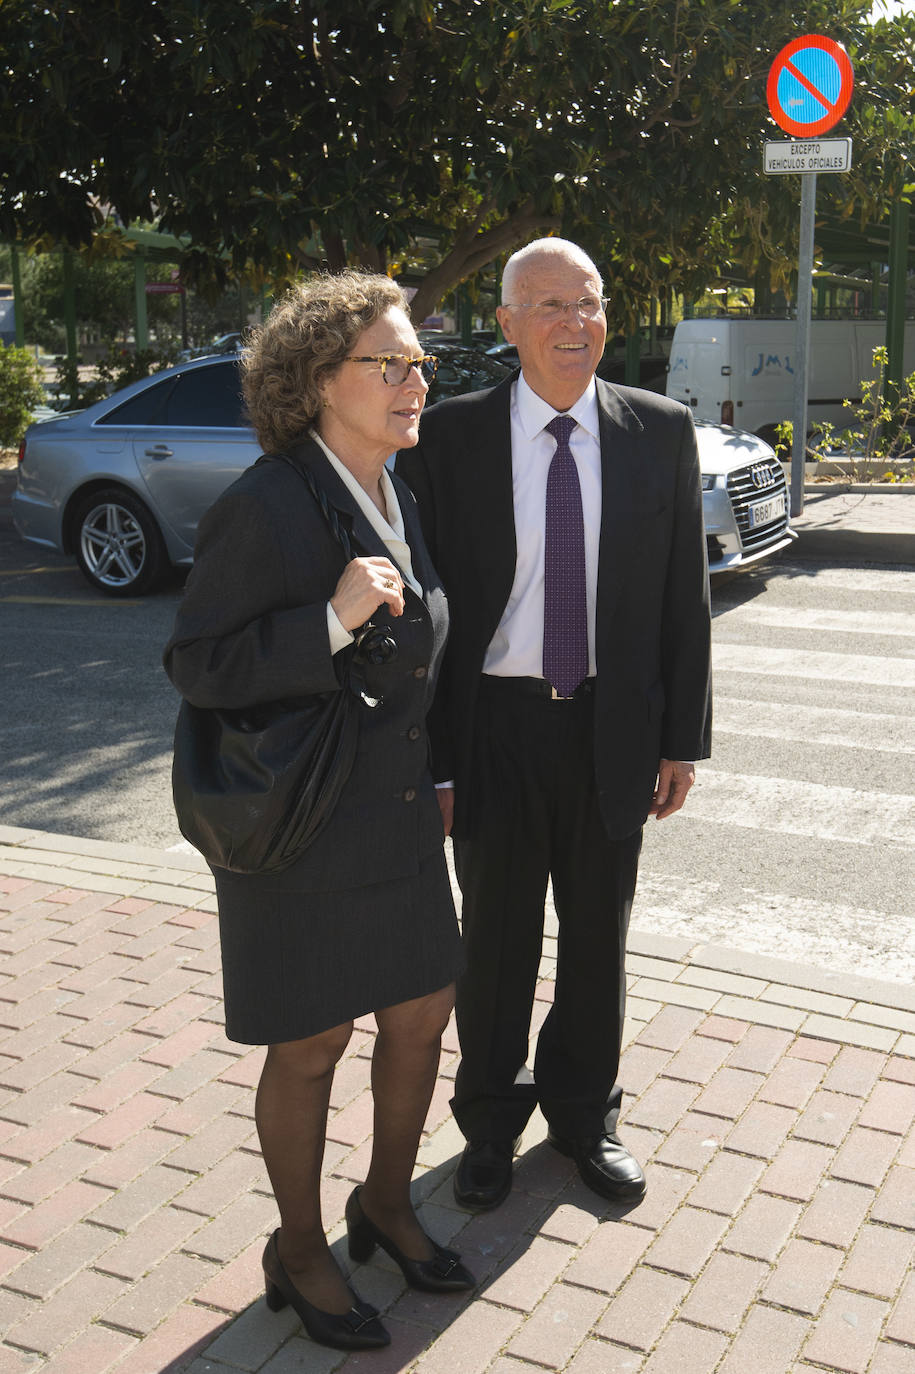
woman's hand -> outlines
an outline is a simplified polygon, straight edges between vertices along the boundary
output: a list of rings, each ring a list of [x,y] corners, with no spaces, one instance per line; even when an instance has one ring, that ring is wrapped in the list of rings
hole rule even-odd
[[[346,567],[338,582],[330,604],[342,626],[350,632],[361,626],[383,603],[387,605],[392,616],[402,616],[405,606],[402,577],[390,560],[382,556],[354,558]]]

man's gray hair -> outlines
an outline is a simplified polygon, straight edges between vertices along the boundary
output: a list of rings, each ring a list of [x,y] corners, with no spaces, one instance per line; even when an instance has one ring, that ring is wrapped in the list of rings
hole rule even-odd
[[[543,237],[529,243],[511,255],[503,270],[501,289],[503,300],[511,295],[526,268],[539,258],[562,258],[593,272],[600,285],[600,292],[603,293],[603,284],[601,276],[595,264],[583,249],[571,241],[556,237]]]

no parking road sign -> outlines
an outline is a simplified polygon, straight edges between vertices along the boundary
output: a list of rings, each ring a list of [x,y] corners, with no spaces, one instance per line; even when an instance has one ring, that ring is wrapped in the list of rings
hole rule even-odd
[[[798,142],[786,145],[766,144],[766,172],[801,171],[801,204],[797,286],[797,341],[796,345],[791,480],[791,515],[802,514],[805,443],[807,428],[807,375],[812,292],[816,180],[818,171],[839,171],[839,163],[850,159],[850,140],[830,140],[828,153],[818,136],[833,128],[849,106],[853,85],[853,68],[844,47],[836,40],[814,34],[796,38],[781,49],[771,66],[767,84],[768,107],[774,121]],[[843,157],[836,145],[846,143]]]
[[[767,99],[771,116],[781,128],[796,137],[814,137],[832,128],[840,119],[849,105],[853,87],[853,68],[845,49],[839,42],[821,35],[813,34],[794,39],[779,52],[770,69],[767,85]]]

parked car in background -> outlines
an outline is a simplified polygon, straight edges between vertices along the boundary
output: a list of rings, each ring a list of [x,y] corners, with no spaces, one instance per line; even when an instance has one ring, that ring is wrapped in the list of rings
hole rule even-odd
[[[206,508],[262,451],[244,419],[237,357],[212,356],[193,360],[130,385],[86,409],[30,425],[20,449],[17,486],[12,501],[14,524],[24,539],[74,556],[92,586],[114,596],[138,595],[153,589],[170,567],[191,564],[197,525]],[[784,475],[772,449],[756,437],[714,425],[699,425],[698,430],[703,473],[703,497],[713,572],[736,567],[781,547],[795,537],[788,531]],[[439,372],[427,402],[486,387],[510,375],[505,366],[477,351],[452,344],[441,344]]]
[[[650,355],[646,354],[639,357],[639,380],[637,384],[640,388],[661,394],[665,393],[667,378],[667,358],[663,355]],[[617,385],[623,385],[625,378],[625,358],[617,355],[605,354],[598,366],[596,375],[604,380]]]
[[[640,375],[638,385],[642,388],[664,394],[667,380],[667,355],[641,355],[640,360]],[[624,384],[625,368],[625,359],[609,351],[604,356],[598,366],[596,375],[606,381],[620,385]],[[504,342],[486,349],[486,355],[512,368],[519,367],[520,361],[516,347],[512,344]]]
[[[709,422],[697,421],[696,428],[702,476],[703,508],[710,574],[714,575],[747,566],[788,546],[797,538],[789,523],[790,505],[785,471],[773,448],[761,438],[748,432]]]
[[[516,346],[510,343],[503,342],[494,344],[485,350],[486,355],[512,368],[516,368],[521,364]]]
[[[244,420],[237,359],[220,356],[188,362],[131,384],[86,409],[30,425],[20,448],[17,486],[12,499],[14,525],[24,538],[74,555],[88,582],[111,595],[135,595],[153,588],[171,564],[189,564],[199,516],[234,478],[257,458],[260,449]]]
[[[244,338],[242,332],[230,332],[220,336],[209,343],[181,350],[176,357],[179,363],[195,358],[236,352],[243,346]]]
[[[479,349],[450,342],[438,341],[434,343],[423,343],[423,347],[439,359],[438,369],[427,399],[427,406],[451,396],[484,389],[498,383],[511,373],[511,366],[488,356]]]

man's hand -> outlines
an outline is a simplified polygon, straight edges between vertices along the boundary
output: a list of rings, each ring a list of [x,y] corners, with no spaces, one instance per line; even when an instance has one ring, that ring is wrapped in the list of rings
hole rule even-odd
[[[441,786],[436,788],[436,793],[439,803],[445,838],[450,835],[453,823],[454,807],[454,786]]]
[[[682,808],[687,795],[695,780],[695,767],[693,762],[667,760],[661,758],[657,784],[649,813],[659,820],[673,814]]]

